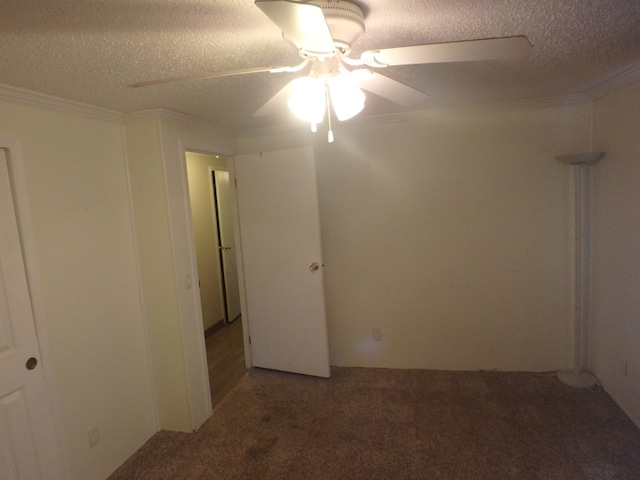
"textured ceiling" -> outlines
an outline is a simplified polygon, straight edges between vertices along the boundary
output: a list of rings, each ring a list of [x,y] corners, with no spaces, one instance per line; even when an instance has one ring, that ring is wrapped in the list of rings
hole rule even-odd
[[[255,111],[297,74],[259,74],[191,81],[133,89],[128,84],[152,79],[273,65],[295,65],[300,60],[294,47],[284,41],[278,28],[249,0],[1,0],[0,5],[0,83],[123,112],[160,107],[198,117],[230,129],[241,130],[281,125],[294,121],[288,113],[266,117],[253,117]],[[387,67],[381,73],[430,94],[428,102],[416,108],[424,109],[531,99],[583,93],[640,62],[640,0],[356,0],[366,13],[366,33],[352,45],[354,57],[363,50],[431,43],[521,35],[526,35],[534,46],[529,57],[515,61],[495,61]],[[364,115],[379,115],[407,110],[368,93]]]

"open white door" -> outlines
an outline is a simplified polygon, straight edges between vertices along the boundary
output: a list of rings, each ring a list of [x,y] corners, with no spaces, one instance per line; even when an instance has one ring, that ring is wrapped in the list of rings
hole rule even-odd
[[[250,333],[252,362],[254,366],[323,377],[330,377],[328,344],[324,295],[320,231],[314,158],[312,148],[298,149],[238,156],[234,159],[247,312]]]
[[[229,171],[214,170],[214,177],[217,208],[217,214],[222,262],[222,273],[224,277],[225,294],[226,306],[228,321],[233,321],[241,314],[236,255],[235,250],[235,241],[233,227],[232,193],[230,188]]]
[[[4,480],[62,478],[55,470],[55,442],[48,405],[39,349],[19,238],[7,162],[4,149],[0,148],[0,477]]]

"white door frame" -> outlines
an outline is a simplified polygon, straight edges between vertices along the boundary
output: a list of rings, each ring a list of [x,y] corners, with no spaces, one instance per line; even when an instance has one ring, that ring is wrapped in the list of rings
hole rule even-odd
[[[50,479],[69,478],[66,444],[62,425],[56,384],[52,364],[52,351],[46,326],[42,319],[44,310],[42,302],[43,295],[37,267],[38,263],[28,199],[28,193],[19,139],[0,134],[0,148],[5,149],[12,182],[16,214],[20,239],[22,246],[25,271],[28,281],[35,327],[37,334],[41,360],[37,368],[42,368],[47,396],[46,402],[49,410],[51,425],[51,437],[48,442],[48,451],[44,453],[43,461],[46,466],[46,473]]]
[[[188,304],[183,311],[200,312],[195,315],[182,315],[182,322],[185,356],[190,382],[189,394],[192,408],[206,409],[206,405],[201,405],[201,398],[203,394],[208,396],[208,408],[210,413],[211,404],[206,353],[204,349],[203,327],[200,298],[198,289],[190,289],[194,294],[184,298]],[[184,140],[179,140],[180,153],[180,164],[175,166],[179,168],[180,174],[173,178],[174,183],[168,178],[168,190],[180,189],[183,202],[182,216],[185,224],[184,230],[188,238],[183,247],[186,251],[182,252],[188,256],[193,276],[197,279],[197,264],[195,244],[190,208],[190,202],[188,182],[186,168],[186,152],[202,153],[208,155],[223,155],[227,158],[231,182],[235,179],[233,172],[232,152],[227,149],[214,145]],[[248,327],[246,316],[242,314],[242,322],[245,358],[245,364],[247,368],[252,368],[251,360]],[[239,240],[236,199],[232,194],[232,207],[234,231],[237,257],[242,255],[238,247]],[[241,312],[246,311],[244,288],[241,277],[242,265],[238,261]],[[174,237],[176,233],[174,229],[181,229],[180,225],[171,224]],[[177,281],[181,283],[183,280],[178,272]],[[175,246],[179,245],[174,241]]]

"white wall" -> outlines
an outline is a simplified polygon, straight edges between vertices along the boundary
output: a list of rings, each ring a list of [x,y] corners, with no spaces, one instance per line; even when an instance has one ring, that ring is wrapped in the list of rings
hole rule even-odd
[[[597,101],[594,110],[594,151],[605,151],[605,156],[593,169],[594,192],[592,266],[593,279],[592,328],[593,334],[591,356],[594,370],[604,387],[627,413],[640,425],[640,81]]]
[[[194,245],[193,229],[189,201],[185,151],[196,151],[226,155],[234,151],[236,147],[235,137],[229,132],[213,127],[209,124],[177,114],[162,115],[162,141],[164,166],[166,174],[166,183],[173,251],[182,333],[184,343],[188,348],[184,351],[187,368],[186,377],[189,393],[191,420],[190,430],[200,427],[211,414],[211,400],[203,332],[203,326],[197,281],[197,262]],[[185,277],[193,280],[193,288],[185,288]]]
[[[567,170],[553,156],[590,150],[591,107],[582,105],[497,113],[435,114],[395,123],[375,124],[354,122],[336,127],[336,143],[328,145],[322,132],[257,132],[242,134],[237,146],[232,134],[176,116],[160,116],[126,125],[128,156],[149,156],[128,168],[118,117],[98,112],[70,112],[1,100],[0,105],[0,138],[11,140],[10,162],[18,190],[18,207],[34,309],[43,347],[43,362],[59,413],[60,435],[73,479],[104,479],[161,426],[185,430],[202,421],[206,398],[189,398],[189,385],[203,383],[201,365],[190,369],[203,352],[183,351],[198,322],[196,296],[180,282],[184,275],[195,271],[186,190],[185,149],[232,154],[313,144],[316,148],[332,365],[452,369],[553,370],[571,365],[571,326],[566,309],[569,302]],[[592,367],[604,386],[636,422],[640,422],[640,333],[638,326],[640,271],[640,208],[637,198],[640,177],[639,82],[595,102],[593,149],[607,152],[594,170]],[[136,222],[163,223],[156,237],[138,237],[141,252],[136,251],[127,175],[137,177]],[[142,305],[136,267],[138,253],[142,264],[156,273],[155,296]],[[101,443],[89,449],[86,430],[95,424],[100,428]],[[372,342],[371,328],[382,328],[383,342]],[[147,326],[151,353],[147,357]],[[159,421],[153,394],[158,396]]]
[[[144,303],[149,335],[151,362],[160,429],[190,429],[189,401],[185,373],[186,369],[183,342],[179,320],[179,308],[175,284],[175,273],[173,263],[173,248],[170,231],[168,227],[169,217],[161,139],[161,130],[159,118],[137,122],[128,121],[125,129],[135,228],[139,247],[140,271]]]
[[[457,369],[554,370],[571,365],[571,327],[566,310],[569,300],[567,171],[553,156],[587,149],[590,136],[590,108],[585,105],[506,112],[459,115],[440,114],[403,122],[374,125],[354,122],[336,127],[336,143],[328,145],[322,132],[315,138],[324,253],[331,364],[346,366]],[[298,145],[309,136],[242,135],[239,141],[240,151],[270,150]],[[383,342],[372,341],[372,328],[382,328]]]
[[[589,149],[590,109],[587,105],[493,113],[426,116],[403,122],[374,125],[356,122],[336,128],[336,143],[328,146],[320,135],[267,132],[242,135],[238,147],[230,134],[176,118],[158,118],[127,128],[129,155],[149,155],[146,161],[131,167],[129,174],[138,176],[137,216],[148,207],[165,226],[159,237],[139,239],[141,265],[170,254],[172,258],[159,266],[158,295],[169,292],[167,312],[146,311],[150,324],[154,315],[169,315],[168,323],[149,325],[151,358],[156,375],[166,362],[176,368],[158,399],[159,409],[176,407],[176,429],[187,429],[201,421],[205,398],[188,399],[188,385],[202,383],[201,366],[188,370],[203,352],[181,350],[198,325],[193,290],[185,289],[181,279],[196,268],[190,241],[184,149],[219,152],[272,150],[310,144],[316,145],[332,364],[391,367],[526,370],[557,369],[571,365],[570,323],[566,311],[568,300],[567,171],[552,157]],[[104,479],[156,431],[154,395],[162,391],[150,374],[129,200],[125,146],[118,121],[0,101],[0,137],[13,139],[15,172],[20,189],[19,217],[27,237],[26,260],[38,326],[46,343],[43,358],[56,386],[62,434],[73,479]],[[637,179],[639,174],[637,120],[640,87],[636,85],[598,101],[595,112],[596,147],[608,153],[595,172],[594,297],[594,368],[606,387],[637,421],[639,363],[637,317],[638,266],[634,249],[638,239]],[[101,442],[91,450],[88,446],[86,429],[95,424],[100,428]],[[372,342],[372,327],[382,328],[383,342]],[[628,377],[620,376],[622,359],[629,361]]]
[[[10,161],[19,192],[17,206],[26,248],[26,262],[38,330],[43,348],[43,366],[55,391],[54,402],[59,411],[60,447],[66,450],[71,478],[81,480],[105,478],[157,430],[137,272],[124,150],[119,121],[107,116],[87,116],[4,101],[0,102],[0,136],[11,139]],[[88,446],[87,430],[94,425],[99,427],[100,441],[93,449]]]
[[[125,115],[125,124],[136,229],[140,248],[142,285],[147,313],[152,367],[161,429],[191,431],[198,428],[211,414],[211,402],[197,278],[197,268],[190,208],[185,154],[186,150],[228,154],[235,148],[235,140],[231,134],[194,119],[160,109]]]

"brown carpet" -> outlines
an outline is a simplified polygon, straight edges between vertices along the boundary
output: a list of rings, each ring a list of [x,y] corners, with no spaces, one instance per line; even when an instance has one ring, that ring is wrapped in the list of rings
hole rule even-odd
[[[109,480],[202,479],[318,479],[374,479],[503,480],[640,479],[640,431],[602,389],[580,390],[563,385],[551,374],[334,368],[330,380],[257,369],[251,369],[216,409],[213,415],[196,434],[160,431],[111,476]]]

